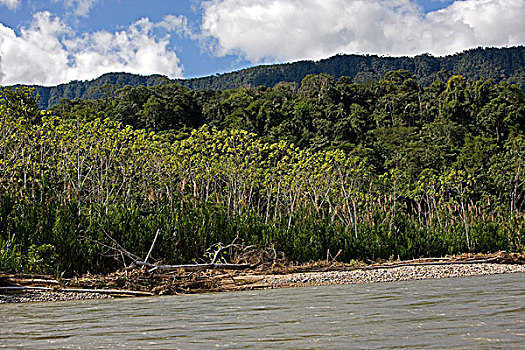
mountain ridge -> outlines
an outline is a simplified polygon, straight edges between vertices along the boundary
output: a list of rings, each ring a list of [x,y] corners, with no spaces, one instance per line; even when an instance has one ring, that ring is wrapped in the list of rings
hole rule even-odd
[[[325,73],[337,79],[345,75],[358,84],[382,78],[386,72],[396,70],[406,70],[417,76],[421,85],[429,85],[435,78],[438,73],[463,76],[470,79],[492,79],[496,81],[506,80],[525,91],[525,45],[507,48],[475,48],[451,55],[440,57],[424,54],[411,57],[393,57],[373,55],[341,54],[317,61],[299,61],[288,63],[255,66],[232,72],[188,79],[170,79],[161,75],[141,75],[129,73],[107,73],[93,80],[77,81],[51,86],[30,85],[40,97],[39,104],[40,108],[45,109],[59,103],[62,98],[71,99],[96,99],[111,92],[111,87],[122,87],[126,85],[137,86],[141,85],[148,86],[172,82],[194,90],[208,89],[215,90],[226,90],[246,86],[273,86],[280,82],[294,82],[299,84],[306,75]]]

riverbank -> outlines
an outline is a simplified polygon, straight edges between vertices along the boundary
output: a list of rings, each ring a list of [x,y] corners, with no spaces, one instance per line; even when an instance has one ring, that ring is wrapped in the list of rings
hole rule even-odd
[[[279,275],[267,276],[262,279],[260,283],[272,287],[288,287],[321,285],[348,284],[379,283],[401,281],[431,279],[449,278],[514,273],[525,273],[525,265],[518,265],[516,264],[508,265],[489,263],[482,263],[478,264],[458,264],[444,265],[403,266],[391,268],[382,268],[369,270],[337,271],[301,273],[296,273],[289,275]]]
[[[97,299],[117,297],[233,291],[342,284],[382,283],[400,281],[516,273],[525,273],[525,254],[516,254],[499,253],[490,255],[466,255],[452,258],[424,259],[367,265],[361,264],[348,264],[321,262],[306,265],[290,266],[276,265],[239,271],[234,271],[211,269],[189,272],[182,269],[161,272],[145,268],[124,270],[105,276],[94,276],[90,275],[77,279],[58,281],[40,276],[0,274],[0,303],[13,303]]]

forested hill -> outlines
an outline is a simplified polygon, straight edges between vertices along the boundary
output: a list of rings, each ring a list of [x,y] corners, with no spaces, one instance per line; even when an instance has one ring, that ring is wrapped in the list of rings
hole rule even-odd
[[[440,72],[451,75],[461,75],[470,79],[492,79],[496,81],[506,80],[525,91],[525,46],[509,48],[479,48],[444,57],[434,57],[426,54],[413,57],[383,57],[372,55],[339,55],[319,61],[302,61],[284,64],[264,65],[225,74],[189,79],[174,79],[173,82],[191,89],[227,90],[245,86],[264,86],[271,87],[282,81],[300,83],[304,77],[310,74],[328,73],[337,79],[345,75],[358,84],[382,78],[386,72],[396,70],[407,70],[418,77],[420,83],[426,86],[430,84]],[[149,86],[170,82],[168,78],[158,75],[144,76],[126,73],[108,73],[94,80],[88,81],[77,81],[52,87],[34,86],[40,97],[40,108],[46,109],[60,102],[61,98],[74,99],[92,99],[114,92],[110,89],[127,85],[136,86],[140,85]]]

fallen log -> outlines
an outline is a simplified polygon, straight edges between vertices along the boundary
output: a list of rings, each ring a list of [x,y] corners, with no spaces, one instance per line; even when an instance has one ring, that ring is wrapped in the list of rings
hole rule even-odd
[[[219,270],[223,269],[232,270],[240,270],[252,268],[253,266],[246,264],[239,264],[219,263],[197,264],[170,265],[160,265],[145,263],[147,262],[136,261],[134,265],[141,266],[145,266],[149,268],[156,269],[183,269],[187,271],[201,271],[211,269]]]
[[[10,282],[20,284],[49,284],[58,285],[61,283],[60,282],[56,280],[44,279],[40,279],[36,278],[32,279],[24,278],[8,278],[7,281]]]

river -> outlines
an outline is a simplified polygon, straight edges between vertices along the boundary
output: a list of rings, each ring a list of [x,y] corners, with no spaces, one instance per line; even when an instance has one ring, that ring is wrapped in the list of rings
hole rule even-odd
[[[443,349],[525,349],[525,273],[501,275],[355,285],[346,285],[161,297],[25,304],[0,304],[0,348],[39,349],[76,348],[191,349],[414,349],[430,348]]]

